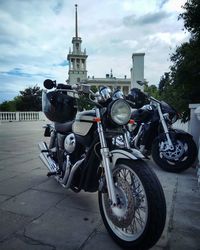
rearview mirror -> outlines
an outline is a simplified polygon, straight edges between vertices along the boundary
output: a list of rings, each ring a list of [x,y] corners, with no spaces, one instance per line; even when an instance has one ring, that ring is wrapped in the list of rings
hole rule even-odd
[[[53,89],[51,88],[56,87],[56,81],[52,81],[51,79],[46,79],[43,84],[46,89]]]
[[[142,82],[141,80],[135,81],[141,86],[143,86],[148,83],[145,78]]]

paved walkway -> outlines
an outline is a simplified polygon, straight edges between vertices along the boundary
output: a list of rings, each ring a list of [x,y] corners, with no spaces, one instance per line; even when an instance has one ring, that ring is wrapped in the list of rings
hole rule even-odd
[[[80,249],[87,250],[96,249],[94,250],[120,249],[111,239],[108,235],[102,223],[98,209],[97,199],[97,195],[83,192],[76,194],[69,190],[64,189],[52,178],[46,178],[46,169],[40,161],[38,157],[38,153],[37,143],[42,140],[42,128],[43,122],[11,122],[11,123],[0,123],[0,250],[63,250]],[[154,169],[159,178],[164,189],[167,203],[167,220],[164,232],[157,245],[152,248],[154,250],[200,250],[200,193],[197,186],[197,181],[195,169],[190,169],[179,175],[164,172],[156,167],[153,163],[149,161],[149,165]]]

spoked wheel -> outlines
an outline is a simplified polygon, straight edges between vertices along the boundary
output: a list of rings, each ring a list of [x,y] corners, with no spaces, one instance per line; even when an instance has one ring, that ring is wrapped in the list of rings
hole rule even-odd
[[[178,134],[173,142],[174,149],[173,150],[169,149],[167,140],[162,140],[158,137],[154,142],[152,148],[152,156],[154,160],[163,170],[171,172],[178,172],[176,173],[183,171],[192,166],[192,165],[195,161],[197,156],[197,148],[195,143],[190,135],[184,134]]]
[[[99,201],[100,211],[106,228],[115,241],[124,248],[147,249],[153,246],[161,236],[165,224],[166,208],[164,195],[160,183],[155,175],[143,161],[137,161],[121,160],[114,170],[113,174],[115,185],[115,190],[117,197],[118,205],[113,208],[110,204],[108,194],[99,192]]]

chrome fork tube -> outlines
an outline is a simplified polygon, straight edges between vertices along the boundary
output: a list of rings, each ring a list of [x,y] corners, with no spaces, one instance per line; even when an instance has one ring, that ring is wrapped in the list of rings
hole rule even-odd
[[[100,112],[98,108],[96,108],[96,115],[98,119],[99,117],[99,122],[97,122],[97,128],[100,140],[101,147],[100,151],[102,156],[103,162],[103,168],[104,166],[106,180],[108,192],[109,197],[112,206],[116,206],[117,204],[117,200],[116,196],[114,183],[112,175],[110,157],[109,149],[107,146],[107,145],[104,134],[103,129],[100,118]]]
[[[169,131],[164,118],[161,108],[159,103],[157,103],[158,112],[160,117],[160,120],[162,124],[164,131],[165,135],[166,135],[169,147],[169,148],[173,150],[174,148],[174,147],[172,143],[171,139],[169,135]]]

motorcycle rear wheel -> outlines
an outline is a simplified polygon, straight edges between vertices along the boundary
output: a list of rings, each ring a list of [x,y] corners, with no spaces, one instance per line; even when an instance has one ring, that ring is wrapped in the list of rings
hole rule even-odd
[[[108,196],[108,194],[99,191],[99,196],[98,194],[100,212],[105,226],[108,232],[118,245],[119,244],[123,249],[148,249],[155,245],[162,233],[165,225],[166,213],[166,205],[163,190],[157,177],[152,170],[148,167],[146,163],[141,160],[136,161],[126,160],[120,160],[116,165],[113,171],[113,175],[115,184],[116,192],[119,204],[116,208],[111,208]]]
[[[170,172],[178,173],[183,171],[191,167],[194,163],[197,157],[197,147],[193,139],[190,135],[184,134],[177,134],[175,140],[174,147],[176,148],[172,151],[168,150],[165,152],[161,152],[160,147],[161,147],[161,143],[167,142],[163,140],[158,137],[154,140],[152,147],[152,157],[156,164],[162,168],[164,170]]]

